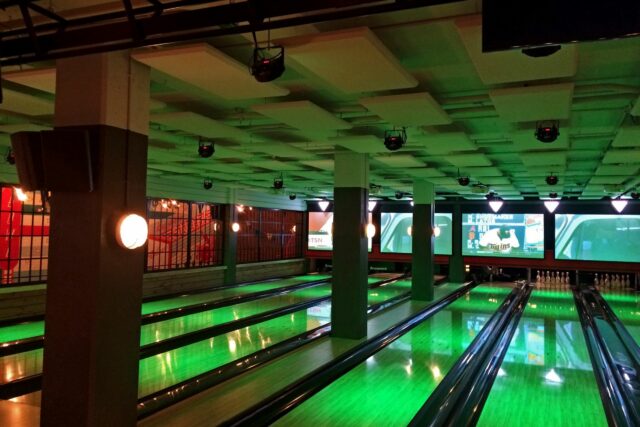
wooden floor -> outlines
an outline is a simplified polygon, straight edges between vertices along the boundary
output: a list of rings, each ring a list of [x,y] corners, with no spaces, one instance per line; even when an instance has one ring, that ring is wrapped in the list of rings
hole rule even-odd
[[[18,403],[10,401],[0,400],[0,426],[23,427],[32,427],[39,426],[40,422],[40,407],[22,403]]]

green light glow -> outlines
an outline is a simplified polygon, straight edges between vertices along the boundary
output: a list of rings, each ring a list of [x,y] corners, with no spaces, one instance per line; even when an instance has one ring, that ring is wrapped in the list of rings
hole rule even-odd
[[[636,343],[640,345],[640,296],[635,292],[624,292],[608,291],[600,290],[601,294],[619,319],[623,324]]]
[[[481,415],[478,426],[507,426],[514,427],[579,425],[584,426],[606,426],[607,424],[590,360],[571,292],[536,290],[530,299]]]
[[[397,426],[406,425],[467,347],[464,343],[466,338],[477,333],[476,326],[483,327],[483,321],[478,325],[478,318],[486,321],[504,299],[511,288],[479,286],[415,328],[325,388],[278,421],[276,425],[313,425],[341,426],[384,425]],[[465,320],[463,314],[470,314],[476,321]],[[438,286],[436,292],[443,292]]]

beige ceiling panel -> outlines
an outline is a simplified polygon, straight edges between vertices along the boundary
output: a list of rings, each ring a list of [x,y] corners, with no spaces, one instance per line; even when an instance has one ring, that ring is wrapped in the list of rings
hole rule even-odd
[[[535,136],[535,129],[527,130],[516,131],[510,134],[513,142],[513,149],[520,151],[530,151],[558,149],[563,149],[565,150],[569,148],[569,129],[560,129],[560,133],[557,140],[551,143],[543,143],[537,140]]]
[[[640,150],[630,149],[609,149],[606,153],[601,163],[608,164],[640,164]]]
[[[598,167],[594,175],[601,176],[607,176],[624,175],[629,176],[636,175],[639,167],[638,165],[621,165],[603,164]]]
[[[12,90],[4,89],[3,92],[4,99],[0,107],[1,110],[9,111],[30,116],[51,115],[54,113],[54,102],[49,100],[18,92]]]
[[[173,129],[178,129],[195,135],[199,135],[208,138],[232,138],[241,139],[247,137],[247,134],[243,131],[234,127],[226,125],[220,122],[198,114],[190,112],[169,112],[171,113],[155,114],[150,117],[150,122],[158,123],[169,127]]]
[[[528,86],[489,90],[489,94],[498,113],[503,119],[509,122],[522,122],[544,120],[560,120],[569,118],[574,86],[573,82],[560,84]]]
[[[453,121],[428,92],[410,94],[382,96],[362,99],[358,101],[370,111],[395,126],[424,126],[449,124]]]
[[[418,82],[414,77],[405,70],[393,54],[377,37],[370,29],[363,27],[349,30],[318,34],[289,40],[284,42],[287,47],[287,59],[293,60],[337,88],[346,93],[370,92],[413,87],[417,86]]]
[[[249,99],[282,96],[287,95],[289,91],[272,83],[259,83],[250,75],[247,65],[239,62],[206,43],[199,44],[152,50],[131,54],[134,59],[162,72],[184,81],[216,96],[230,100]]]
[[[34,132],[53,129],[51,127],[28,123],[22,123],[20,124],[16,124],[0,125],[0,132],[11,134],[13,133],[27,131]]]
[[[262,159],[263,160],[246,161],[243,163],[250,166],[255,167],[277,171],[298,171],[305,169],[294,162],[284,162],[276,160]]]
[[[39,69],[29,69],[29,70],[13,72],[4,74],[2,78],[9,81],[46,92],[55,93],[56,75],[56,68],[41,68]]]
[[[255,105],[251,107],[254,111],[295,128],[305,131],[320,131],[348,129],[352,127],[349,123],[337,117],[331,113],[323,109],[310,101],[297,101],[293,102],[287,102],[263,104]]]
[[[474,151],[478,148],[475,143],[471,141],[469,137],[464,132],[452,132],[448,133],[430,134],[421,137],[421,141],[424,143],[426,151],[430,154],[446,154],[454,152],[469,151]]]
[[[500,52],[482,53],[482,33],[481,18],[477,15],[473,17],[456,20],[456,26],[466,49],[482,81],[487,85],[567,77],[575,75],[577,67],[577,44],[563,45],[560,51],[547,57],[533,58],[525,55],[518,49]]]
[[[559,167],[564,170],[566,163],[567,153],[564,151],[548,151],[550,152],[522,153],[521,152],[520,157],[523,163],[530,172],[546,172],[552,169],[556,171],[559,169],[553,169]]]
[[[160,171],[181,174],[186,174],[193,173],[194,169],[189,166],[185,165],[174,165],[165,163],[159,164],[150,163],[147,168]]]
[[[214,145],[215,151],[214,155],[213,155],[215,159],[232,158],[243,159],[253,157],[249,154],[238,150],[228,148],[220,145]],[[196,152],[194,148],[194,153]]]
[[[426,178],[445,177],[446,174],[435,168],[424,167],[422,168],[412,168],[405,171],[406,175],[415,178]]]
[[[496,167],[465,167],[460,169],[460,175],[468,175],[472,177],[502,177],[503,175],[500,169]]]
[[[449,155],[445,157],[445,160],[456,166],[461,168],[466,167],[471,167],[492,166],[491,161],[483,154],[477,153],[479,154],[471,154]]]
[[[319,169],[323,170],[332,171],[334,170],[334,160],[332,159],[323,159],[319,160],[304,160],[300,161],[300,163]]]
[[[218,162],[216,162],[206,166],[206,171],[223,173],[240,174],[244,173],[247,174],[253,174],[253,169],[240,163],[227,164]]]
[[[640,126],[623,126],[619,128],[619,129],[613,141],[612,146],[615,147],[640,147]]]
[[[303,159],[314,158],[316,155],[310,152],[285,143],[250,143],[237,148],[248,151],[259,153],[265,153],[273,156],[290,158]]]
[[[629,179],[629,176],[624,175],[626,176],[593,176],[589,182],[591,184],[621,184],[625,182],[625,181]]]
[[[330,139],[335,145],[343,147],[355,152],[362,153],[389,153],[384,144],[383,140],[373,135],[363,135],[361,136],[349,136],[332,138]]]
[[[421,167],[425,166],[425,163],[421,161],[410,155],[396,154],[390,154],[392,155],[381,156],[377,156],[371,157],[375,160],[382,163],[387,166],[394,168],[408,168]]]

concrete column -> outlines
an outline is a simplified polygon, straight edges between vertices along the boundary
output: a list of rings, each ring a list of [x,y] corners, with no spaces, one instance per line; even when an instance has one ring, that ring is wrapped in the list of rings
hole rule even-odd
[[[333,235],[333,269],[332,292],[332,335],[343,338],[359,339],[367,335],[367,313],[368,283],[367,279],[368,259],[366,230],[367,220],[368,186],[368,172],[369,168],[367,155],[350,152],[341,152],[335,154],[335,173]]]
[[[433,300],[434,296],[434,236],[433,232],[435,199],[435,189],[432,183],[422,180],[415,180],[413,187],[413,196],[414,202],[413,211],[412,234],[412,299],[416,300],[429,301]]]
[[[136,414],[144,249],[130,250],[121,248],[115,241],[115,220],[124,212],[134,212],[145,216],[146,166],[149,101],[149,69],[130,60],[127,51],[61,60],[57,61],[57,83],[54,124],[56,129],[81,129],[89,132],[94,176],[94,192],[54,192],[51,199],[51,218],[44,354],[44,370],[41,419],[42,426],[135,426]],[[57,165],[61,169],[79,167],[71,163]]]
[[[238,233],[232,230],[232,224],[238,220],[237,210],[235,204],[225,204],[224,223],[224,233],[223,256],[223,265],[225,266],[224,283],[226,285],[235,284],[237,281],[237,249]]]
[[[456,202],[453,207],[452,224],[452,254],[449,261],[449,280],[455,282],[463,282],[466,276],[464,266],[464,262],[462,254],[462,212],[460,202]]]

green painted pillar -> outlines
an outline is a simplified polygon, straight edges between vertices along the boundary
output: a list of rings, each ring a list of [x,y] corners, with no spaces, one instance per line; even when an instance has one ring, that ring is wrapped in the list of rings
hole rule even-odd
[[[414,202],[413,211],[412,234],[412,300],[431,301],[434,297],[434,237],[433,233],[434,215],[434,205],[435,192],[433,183],[422,180],[415,180],[413,187],[413,196]]]
[[[364,154],[349,152],[338,152],[335,156],[335,172],[333,238],[332,322],[332,335],[337,337],[355,339],[363,338],[367,335],[368,259],[366,231],[368,194],[368,157]]]
[[[225,266],[224,279],[224,284],[227,285],[235,284],[237,280],[237,248],[238,232],[233,231],[232,225],[237,222],[238,218],[237,211],[235,204],[225,204],[224,223],[224,233],[223,256],[223,265]]]
[[[465,273],[464,262],[462,254],[462,243],[463,239],[462,232],[462,211],[460,203],[456,202],[453,207],[452,224],[452,254],[449,260],[449,280],[453,282],[464,282],[466,274]]]
[[[91,147],[94,186],[92,192],[54,191],[51,198],[51,219],[48,279],[46,301],[41,417],[41,426],[135,426],[137,421],[137,397],[140,329],[144,260],[144,249],[127,250],[117,244],[115,236],[115,222],[125,212],[135,212],[145,217],[145,207],[149,98],[149,69],[130,59],[128,51],[57,60],[56,92],[54,130],[74,129],[88,131]],[[85,166],[71,162],[58,162],[50,173],[63,177],[69,169],[83,170]]]

